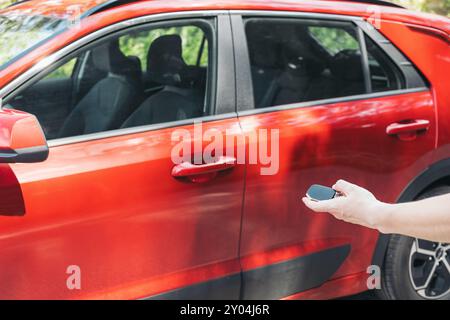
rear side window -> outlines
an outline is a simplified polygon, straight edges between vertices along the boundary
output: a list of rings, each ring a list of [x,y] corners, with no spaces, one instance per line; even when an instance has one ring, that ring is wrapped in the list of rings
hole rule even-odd
[[[359,44],[355,37],[351,35],[345,30],[341,28],[326,27],[320,26],[312,26],[308,28],[308,30],[310,35],[324,48],[331,54],[333,55],[343,50],[349,49],[358,50],[359,48]]]
[[[395,62],[369,37],[365,36],[363,44],[361,44],[357,26],[351,22],[282,18],[249,18],[244,21],[248,45],[256,109],[261,108],[335,98],[346,97],[374,92],[392,91],[402,89],[406,86],[404,76]],[[364,44],[367,55],[367,61],[361,52]]]
[[[256,107],[260,108],[362,94],[366,93],[363,69],[363,62],[355,26],[351,23],[318,21],[294,19],[264,19],[256,18],[246,20],[246,27]]]
[[[400,89],[404,87],[405,81],[401,72],[392,60],[378,46],[373,40],[366,36],[365,37],[365,42],[367,47],[370,76],[372,92],[380,92]]]

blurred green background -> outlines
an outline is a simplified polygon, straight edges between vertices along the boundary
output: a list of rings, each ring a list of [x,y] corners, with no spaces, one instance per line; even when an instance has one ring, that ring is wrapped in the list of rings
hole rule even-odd
[[[431,13],[438,14],[445,16],[450,17],[450,0],[392,0],[392,2],[399,4],[407,8],[414,10]]]

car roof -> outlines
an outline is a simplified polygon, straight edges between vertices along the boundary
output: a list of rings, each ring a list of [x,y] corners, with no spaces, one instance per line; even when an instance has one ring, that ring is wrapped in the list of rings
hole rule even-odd
[[[364,16],[368,17],[373,10],[372,8],[375,4],[384,19],[436,28],[443,30],[448,34],[450,33],[450,19],[434,15],[422,13],[404,9],[386,1],[380,0],[278,0],[271,1],[263,0],[219,0],[215,1],[209,0],[132,0],[25,0],[0,11],[0,13],[12,12],[19,14],[45,15],[60,18],[72,19],[78,16],[85,17],[106,11],[112,11],[120,7],[137,7],[149,4],[153,7],[172,7],[177,8],[182,7],[194,9],[198,7],[214,9],[247,9],[256,10],[260,8],[264,10],[286,10],[299,11],[303,10],[313,12],[332,13]]]
[[[110,8],[122,5],[141,2],[146,0],[136,0],[132,1],[126,0],[50,0],[20,0],[5,9],[1,10],[0,12],[13,12],[17,13],[28,14],[52,16],[62,18],[73,18],[76,14],[87,15],[91,10],[92,13],[100,11],[104,8]],[[390,3],[386,1],[380,0],[318,0],[321,1],[347,2],[376,4],[383,5],[381,4],[389,5]],[[201,1],[203,0],[192,0],[191,3]],[[300,2],[303,0],[297,0],[294,2]],[[271,1],[275,4],[279,1]],[[230,1],[230,3],[237,2],[235,1]],[[241,1],[245,3],[249,1]]]

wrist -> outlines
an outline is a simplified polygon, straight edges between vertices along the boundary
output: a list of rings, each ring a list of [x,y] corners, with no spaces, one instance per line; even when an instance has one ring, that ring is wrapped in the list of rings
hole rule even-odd
[[[372,227],[382,233],[390,233],[389,228],[390,230],[390,224],[392,221],[391,217],[392,215],[392,211],[393,205],[391,204],[386,203],[378,201],[377,202],[374,207],[373,214],[374,220],[373,218],[373,223]]]

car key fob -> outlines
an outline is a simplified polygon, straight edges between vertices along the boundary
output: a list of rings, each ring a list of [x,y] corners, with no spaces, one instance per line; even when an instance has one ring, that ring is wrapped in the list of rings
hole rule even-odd
[[[336,196],[340,196],[340,194],[335,190],[331,188],[324,186],[315,184],[310,187],[306,193],[306,196],[310,199],[314,201],[320,201],[329,200],[335,198]]]

